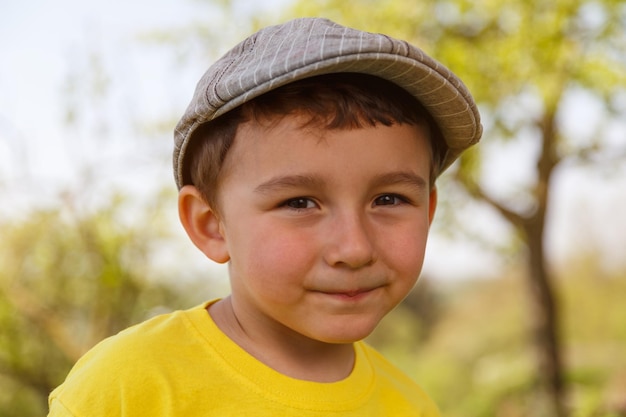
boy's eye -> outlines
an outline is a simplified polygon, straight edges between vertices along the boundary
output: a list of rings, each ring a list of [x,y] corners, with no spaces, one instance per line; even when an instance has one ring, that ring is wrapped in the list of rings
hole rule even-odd
[[[393,194],[385,194],[378,197],[374,200],[374,205],[380,206],[381,205],[396,205],[401,204],[406,202],[406,199],[402,198],[401,196]]]
[[[307,209],[316,207],[316,206],[315,202],[308,198],[302,197],[297,197],[299,198],[295,198],[287,200],[284,204],[284,206],[285,206],[292,209]]]

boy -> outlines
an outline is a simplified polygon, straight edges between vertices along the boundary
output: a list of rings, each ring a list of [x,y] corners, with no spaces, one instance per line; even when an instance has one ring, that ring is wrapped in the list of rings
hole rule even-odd
[[[208,70],[199,83],[192,102],[176,128],[174,162],[181,222],[193,243],[212,261],[228,263],[232,294],[190,310],[157,317],[103,341],[82,358],[50,398],[51,416],[326,416],[439,416],[437,408],[416,384],[361,341],[407,295],[420,275],[428,230],[436,208],[435,178],[466,148],[480,140],[481,128],[477,108],[460,80],[417,48],[389,37],[352,30],[323,19],[306,18],[262,30],[234,48]]]

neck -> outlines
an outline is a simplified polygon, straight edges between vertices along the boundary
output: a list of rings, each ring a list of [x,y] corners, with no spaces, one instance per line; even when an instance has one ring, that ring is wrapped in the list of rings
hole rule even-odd
[[[261,362],[273,369],[287,376],[297,379],[318,382],[334,382],[344,379],[351,373],[354,363],[354,348],[352,343],[339,344],[327,343],[309,338],[277,323],[268,326],[264,326],[263,331],[255,331],[256,327],[249,325],[247,320],[233,308],[232,299],[228,297],[210,306],[208,311],[219,329],[244,350]]]

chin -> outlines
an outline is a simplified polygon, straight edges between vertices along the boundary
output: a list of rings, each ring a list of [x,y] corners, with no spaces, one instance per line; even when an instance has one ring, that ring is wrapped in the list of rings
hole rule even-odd
[[[364,328],[357,328],[355,325],[348,329],[344,329],[340,331],[328,332],[321,337],[316,338],[319,340],[326,343],[337,344],[347,344],[356,342],[364,339],[370,335],[375,329],[376,325],[371,326],[367,326]]]

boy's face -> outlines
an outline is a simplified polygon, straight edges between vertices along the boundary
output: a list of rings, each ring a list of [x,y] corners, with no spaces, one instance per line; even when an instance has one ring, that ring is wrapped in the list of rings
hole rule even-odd
[[[365,338],[386,314],[404,298],[414,285],[421,271],[428,231],[436,206],[436,192],[428,187],[430,162],[429,145],[421,128],[407,125],[379,126],[348,130],[323,130],[301,127],[302,118],[288,115],[278,123],[267,126],[249,122],[241,126],[227,157],[219,190],[219,229],[228,258],[232,290],[231,301],[238,318],[261,333],[282,337],[300,336],[327,343],[347,343]]]

